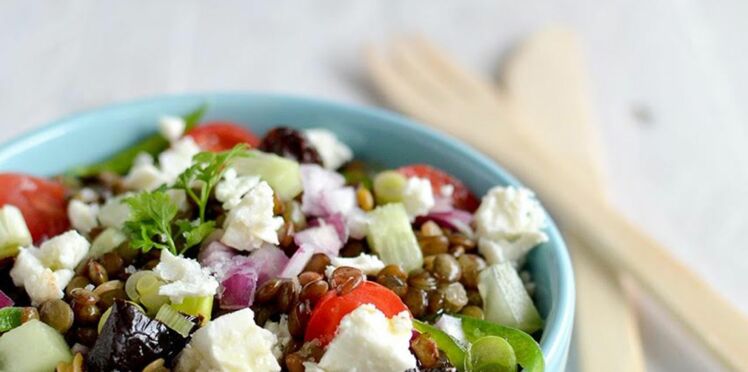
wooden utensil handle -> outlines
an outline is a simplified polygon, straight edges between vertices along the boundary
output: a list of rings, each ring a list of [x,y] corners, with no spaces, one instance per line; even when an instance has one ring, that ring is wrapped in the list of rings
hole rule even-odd
[[[748,370],[748,354],[745,349],[748,344],[748,319],[737,308],[718,293],[699,276],[670,254],[668,250],[631,223],[599,196],[594,187],[585,183],[577,171],[554,159],[542,158],[543,152],[532,140],[522,144],[529,150],[520,154],[509,151],[476,133],[471,140],[483,150],[497,159],[502,159],[514,169],[538,194],[541,200],[555,216],[562,226],[575,232],[597,256],[613,270],[618,270],[628,273],[667,307],[685,326],[698,335],[705,345],[727,365],[735,370]],[[522,141],[523,136],[519,134],[513,140]],[[545,164],[544,169],[538,169],[536,164]]]

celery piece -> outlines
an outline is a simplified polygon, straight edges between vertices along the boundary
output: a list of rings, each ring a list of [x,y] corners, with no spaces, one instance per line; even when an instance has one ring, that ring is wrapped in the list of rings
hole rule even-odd
[[[497,265],[492,265],[482,271],[479,275],[478,289],[483,300],[485,319],[492,322],[511,327],[520,329],[526,332],[531,333],[542,328],[543,322],[516,270],[508,261]]]
[[[487,336],[479,339],[471,344],[467,352],[467,358],[469,367],[469,371],[492,372],[517,372],[517,361],[514,351],[509,343],[503,338],[496,336]]]
[[[459,371],[463,371],[465,364],[465,351],[461,345],[454,339],[446,333],[438,328],[427,323],[414,319],[413,322],[414,328],[421,333],[428,335],[437,345],[438,348],[443,351],[449,361]]]
[[[97,258],[105,254],[113,251],[126,241],[127,237],[118,229],[110,227],[101,232],[93,241],[90,249],[88,253],[88,257],[93,258]]]
[[[112,172],[120,174],[125,174],[131,167],[136,157],[141,153],[147,153],[154,156],[157,155],[168,147],[169,143],[161,134],[157,133],[149,136],[137,143],[119,152],[108,159],[101,162],[76,168],[70,171],[72,175],[78,177],[91,177],[104,172]],[[202,117],[207,109],[207,105],[204,104],[183,117],[186,125],[185,132],[195,127]]]
[[[367,237],[368,242],[372,249],[385,264],[398,264],[407,272],[421,268],[423,264],[423,256],[403,205],[399,203],[393,203],[379,206],[370,213],[369,230]]]
[[[171,307],[175,310],[189,315],[202,317],[202,324],[206,323],[211,319],[211,315],[214,297],[212,296],[190,297],[185,297],[182,302],[178,304],[172,303]]]
[[[538,344],[532,336],[520,330],[504,326],[490,322],[466,316],[460,316],[463,330],[468,341],[473,343],[486,336],[496,336],[504,338],[511,346],[515,354],[517,362],[525,372],[543,372],[545,366],[543,354]]]
[[[407,180],[405,176],[396,171],[391,170],[382,172],[376,175],[373,182],[373,190],[377,204],[382,204],[393,203],[402,201],[402,195],[407,183]]]
[[[160,321],[170,328],[184,337],[188,337],[195,324],[168,304],[163,304],[154,318],[159,321]]]
[[[69,347],[62,335],[57,331],[39,320],[33,319],[4,334],[0,339],[0,371],[46,372],[54,371],[59,362],[69,363],[73,357]]]
[[[295,161],[272,154],[254,150],[250,152],[253,156],[237,158],[231,162],[231,166],[236,169],[237,173],[242,176],[257,176],[268,183],[270,187],[275,191],[282,200],[286,201],[291,200],[302,192],[302,185],[299,164]]]
[[[9,204],[7,204],[0,209],[0,258],[3,258],[15,256],[21,246],[29,246],[32,242],[32,238],[21,212],[18,208]]]
[[[6,332],[21,325],[22,323],[23,307],[6,307],[1,309],[0,310],[0,332]]]

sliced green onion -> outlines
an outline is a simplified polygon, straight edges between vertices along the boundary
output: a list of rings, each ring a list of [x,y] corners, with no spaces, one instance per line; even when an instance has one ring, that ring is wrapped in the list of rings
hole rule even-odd
[[[143,271],[139,271],[132,274],[127,280],[125,284],[125,291],[129,298],[133,301],[137,302],[140,298],[140,294],[136,288],[137,284],[142,277],[149,275],[156,275],[151,271],[145,270]]]
[[[6,307],[1,309],[0,310],[0,332],[6,332],[21,325],[22,324],[23,312],[24,309],[21,307]]]
[[[373,184],[373,188],[377,204],[383,204],[403,201],[402,200],[402,194],[407,182],[407,180],[405,176],[396,171],[391,170],[379,173],[374,179]]]
[[[146,295],[141,296],[140,301],[147,310],[146,312],[149,316],[153,316],[158,312],[162,305],[169,303],[169,298],[165,296],[160,295],[156,292],[145,294]]]
[[[479,339],[471,344],[467,354],[468,358],[469,371],[492,372],[516,372],[517,368],[517,360],[513,349],[509,343],[503,338],[496,336],[487,336]]]
[[[213,306],[213,295],[208,296],[196,297],[185,297],[182,302],[178,304],[172,303],[172,307],[176,310],[183,313],[194,316],[200,316],[203,317],[202,324],[204,324],[211,319],[211,314]]]
[[[184,337],[188,337],[195,324],[168,304],[161,305],[161,307],[155,317],[155,319],[161,321],[168,327]]]
[[[156,292],[158,292],[158,290],[164,283],[154,274],[152,275],[146,275],[142,277],[137,281],[136,285],[136,289],[138,293],[142,296]]]

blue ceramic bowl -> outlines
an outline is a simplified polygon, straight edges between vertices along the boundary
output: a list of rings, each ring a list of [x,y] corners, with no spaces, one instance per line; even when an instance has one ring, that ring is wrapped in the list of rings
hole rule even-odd
[[[248,124],[254,132],[262,133],[279,123],[301,128],[326,127],[339,135],[354,151],[357,157],[391,167],[412,163],[430,163],[462,179],[479,196],[496,184],[518,184],[517,180],[496,164],[475,150],[455,139],[391,113],[373,109],[348,106],[302,98],[256,94],[235,93],[231,94],[201,94],[153,98],[105,107],[65,118],[0,146],[0,171],[20,171],[40,175],[52,175],[77,165],[89,163],[106,157],[154,131],[158,117],[167,114],[184,114],[204,103],[209,104],[206,119],[224,119]],[[528,259],[528,265],[537,284],[536,303],[547,323],[541,341],[549,371],[564,371],[572,331],[575,298],[572,270],[564,243],[555,225],[551,223],[548,229],[550,241],[533,250]]]

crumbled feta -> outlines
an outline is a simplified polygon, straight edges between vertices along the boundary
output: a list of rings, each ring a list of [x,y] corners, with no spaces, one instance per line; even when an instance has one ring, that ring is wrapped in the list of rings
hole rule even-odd
[[[368,233],[369,220],[369,216],[366,212],[359,208],[354,208],[347,216],[346,220],[346,224],[349,230],[349,234],[351,238],[357,239],[361,239],[365,238]]]
[[[78,196],[82,202],[87,203],[93,203],[99,200],[99,194],[95,191],[92,189],[88,187],[84,187],[78,191]]]
[[[137,160],[127,175],[123,178],[123,183],[126,188],[134,190],[153,190],[164,184],[169,184],[174,182],[179,174],[183,172],[191,166],[193,156],[200,152],[200,149],[191,137],[184,137],[172,143],[170,148],[162,152],[158,157],[159,162],[158,166],[155,165],[152,158],[139,155]]]
[[[459,343],[465,347],[467,347],[469,344],[464,333],[462,326],[461,319],[447,314],[443,314],[435,324],[436,327],[443,331],[454,339]]]
[[[211,296],[215,294],[219,284],[206,268],[202,268],[196,260],[174,255],[169,251],[165,249],[161,252],[159,264],[154,268],[154,272],[168,283],[159,287],[159,294],[170,298],[173,303],[181,303],[185,297],[194,297]]]
[[[407,312],[403,312],[389,319],[380,311],[370,304],[363,304],[342,319],[335,336],[318,364],[312,363],[304,363],[308,369],[327,372],[374,371],[403,371],[416,368],[416,359],[410,352],[410,341],[412,334],[412,322],[410,316]]]
[[[274,205],[273,196],[273,191],[267,183],[262,181],[245,195],[237,206],[230,211],[224,223],[224,234],[221,238],[221,242],[236,249],[248,251],[259,248],[265,242],[278,245],[277,231],[283,224],[283,217],[274,217],[273,209]]]
[[[410,177],[403,191],[402,200],[407,213],[412,222],[415,218],[415,217],[427,214],[435,205],[435,201],[432,188],[431,183],[428,179],[417,177]]]
[[[273,333],[256,325],[254,321],[254,314],[251,309],[245,308],[241,310],[223,315],[215,319],[194,333],[190,342],[181,353],[176,365],[176,372],[244,372],[248,371],[269,372],[281,371],[281,367],[272,352],[273,345],[277,342]]]
[[[356,268],[360,270],[366,275],[375,275],[385,267],[385,265],[377,256],[363,253],[358,256],[350,258],[340,257],[331,257],[331,265],[327,266],[326,271],[328,277],[331,277],[331,272],[337,268],[343,266]]]
[[[176,142],[184,133],[186,127],[186,123],[181,117],[169,116],[163,116],[159,121],[159,129],[161,134],[165,138],[171,143]]]
[[[68,205],[67,214],[73,228],[85,234],[89,232],[98,225],[98,214],[100,208],[98,204],[87,204],[79,200],[73,199]]]
[[[319,154],[325,168],[335,170],[353,158],[353,152],[347,145],[338,140],[337,136],[330,130],[319,128],[309,129],[305,131],[306,137]]]
[[[121,229],[126,221],[130,218],[130,206],[122,201],[133,194],[127,193],[108,199],[100,209],[98,216],[101,226]]]
[[[32,242],[32,237],[21,212],[18,208],[10,204],[6,204],[0,208],[0,248],[12,248],[30,245]]]
[[[238,176],[236,170],[233,168],[229,168],[224,173],[221,181],[215,186],[215,196],[217,200],[223,203],[223,210],[230,210],[239,205],[243,196],[256,186],[260,182],[260,178],[256,176]]]
[[[480,252],[486,257],[489,264],[494,264],[506,261],[516,262],[522,259],[530,249],[548,240],[548,236],[542,231],[546,224],[545,214],[540,204],[534,197],[533,192],[525,188],[507,187],[498,186],[491,189],[483,198],[480,206],[476,212],[474,217]]]
[[[71,230],[44,242],[40,247],[41,261],[48,267],[54,270],[63,269],[75,269],[78,264],[86,257],[90,247],[90,243],[76,231]]]
[[[9,273],[15,286],[24,287],[31,300],[33,305],[37,306],[48,300],[59,299],[64,297],[63,291],[74,275],[73,271],[69,269],[61,269],[54,271],[44,265],[43,258],[43,254],[40,249],[33,247],[21,248],[17,256],[13,267]]]
[[[123,179],[123,186],[128,189],[133,190],[153,190],[168,182],[167,180],[157,166],[153,164],[141,163],[133,165],[133,166],[129,172]]]
[[[266,322],[264,328],[274,334],[276,338],[276,341],[273,346],[272,351],[277,360],[283,356],[283,351],[292,339],[288,326],[288,317],[285,313],[280,316],[279,322],[269,321]]]

